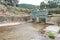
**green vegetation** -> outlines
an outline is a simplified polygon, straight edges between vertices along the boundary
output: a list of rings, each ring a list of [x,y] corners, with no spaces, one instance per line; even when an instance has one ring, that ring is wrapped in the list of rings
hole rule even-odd
[[[60,5],[57,5],[59,4],[53,1],[48,1],[48,3],[42,2],[41,1],[40,8],[40,9],[49,8],[55,8],[60,7]]]
[[[11,8],[9,10],[14,13],[15,13],[15,14],[20,12],[20,10]]]
[[[52,1],[48,1],[48,7],[51,8],[57,8],[58,6],[58,4],[56,2]]]
[[[55,39],[55,34],[51,32],[48,34],[48,36],[49,38],[54,39]]]
[[[0,11],[6,13],[4,12],[8,12],[6,11],[16,14],[20,14],[22,12],[26,13],[30,13],[32,12],[26,9],[25,10],[23,9],[19,9],[18,7],[14,7],[7,5],[6,7],[4,4],[0,4],[0,8],[1,6]]]
[[[53,11],[49,11],[49,13],[51,13],[60,14],[60,10],[57,10]]]
[[[46,23],[46,19],[45,18],[41,18],[42,22]]]
[[[14,1],[10,0],[0,0],[0,3],[4,4],[5,6],[9,5],[10,6],[14,6],[18,5],[18,0],[12,0]]]
[[[47,7],[47,4],[43,2],[41,2],[40,7],[40,9],[45,9],[43,8]]]
[[[11,13],[11,14],[19,14],[20,15],[20,14],[23,15],[23,14],[27,14],[28,13],[30,14],[31,13],[31,10],[30,9],[26,9],[31,7],[31,8],[33,7],[34,8],[35,6],[31,6],[29,7],[29,5],[26,5],[26,6],[23,5],[23,6],[21,6],[20,8],[19,7],[17,7],[18,5],[17,3],[16,0],[13,2],[10,0],[3,1],[2,3],[1,0],[0,0],[0,11],[1,13]],[[21,7],[24,7],[23,9],[20,9]],[[15,2],[15,3],[14,3]],[[15,4],[16,3],[16,4]],[[16,5],[16,6],[15,5]],[[26,7],[26,8],[25,8]],[[7,15],[7,14],[6,15]]]
[[[58,33],[60,33],[60,29],[59,28]]]
[[[35,5],[29,4],[19,4],[17,5],[21,8],[25,8],[32,9],[38,8],[40,7]]]
[[[0,11],[1,12],[6,13],[7,11],[12,13],[17,14],[20,12],[22,12],[18,9],[8,5],[8,7],[3,4],[0,4],[0,8],[1,6]]]

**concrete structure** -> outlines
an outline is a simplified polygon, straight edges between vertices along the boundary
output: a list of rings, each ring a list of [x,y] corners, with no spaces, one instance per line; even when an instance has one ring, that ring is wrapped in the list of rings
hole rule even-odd
[[[2,15],[4,16],[0,16],[0,20],[1,18],[0,23],[4,23],[15,22],[26,22],[30,20],[31,18],[29,15],[25,16],[6,16]]]
[[[35,10],[32,12],[32,19],[36,22],[36,19],[38,19],[40,22],[48,23],[48,24],[57,24],[60,23],[60,14],[55,14],[55,13],[49,13],[49,11],[56,11],[56,10],[59,11],[60,9],[59,8],[52,8],[52,9],[43,9],[43,10],[39,10],[39,11]],[[38,18],[39,18],[39,19]]]
[[[46,23],[53,24],[58,24],[60,21],[60,14],[54,14],[50,15],[47,15],[46,19]]]
[[[58,14],[54,13],[48,13],[51,15],[47,15],[46,19],[46,23],[52,24],[56,24],[60,23],[60,14],[56,13]],[[58,8],[54,8],[47,10],[50,11],[57,11],[55,10],[59,11],[60,9]]]
[[[46,17],[48,13],[48,10],[46,9],[41,9],[43,10],[38,10],[40,11],[36,10],[32,11],[32,19],[36,20],[38,16],[40,22],[44,22],[45,24],[46,20]]]

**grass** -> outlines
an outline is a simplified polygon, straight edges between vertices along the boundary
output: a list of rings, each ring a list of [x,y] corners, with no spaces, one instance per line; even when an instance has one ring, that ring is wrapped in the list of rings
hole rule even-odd
[[[55,39],[55,34],[51,32],[48,34],[48,36],[49,38],[54,39]]]
[[[10,11],[14,13],[15,14],[16,14],[20,12],[20,10],[16,9],[10,9]]]

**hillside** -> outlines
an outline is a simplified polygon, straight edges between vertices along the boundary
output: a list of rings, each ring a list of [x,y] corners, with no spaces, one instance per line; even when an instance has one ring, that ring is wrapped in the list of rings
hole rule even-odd
[[[0,15],[12,15],[10,16],[15,15],[21,15],[19,16],[25,15],[29,15],[30,12],[31,11],[26,9],[22,8],[24,9],[20,8],[11,6],[6,6],[2,4],[0,4]]]
[[[22,8],[34,9],[39,7],[40,6],[29,4],[18,4],[19,7]]]

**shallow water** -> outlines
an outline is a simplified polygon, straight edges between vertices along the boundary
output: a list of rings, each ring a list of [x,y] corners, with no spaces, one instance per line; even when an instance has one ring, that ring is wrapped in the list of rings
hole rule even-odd
[[[0,40],[50,40],[47,38],[43,37],[41,33],[39,32],[38,32],[41,28],[42,26],[42,28],[46,25],[35,24],[29,23],[25,23],[27,24],[21,24],[13,26],[1,27],[0,30]]]

